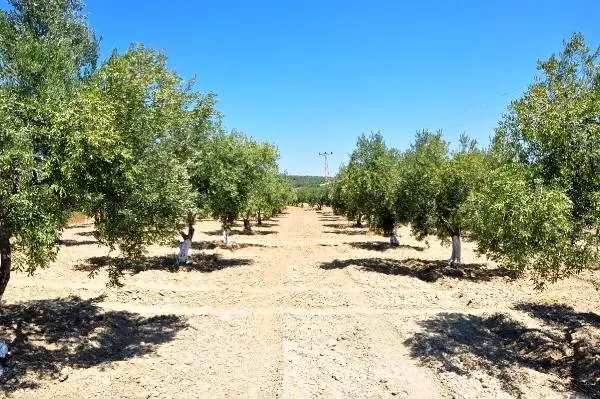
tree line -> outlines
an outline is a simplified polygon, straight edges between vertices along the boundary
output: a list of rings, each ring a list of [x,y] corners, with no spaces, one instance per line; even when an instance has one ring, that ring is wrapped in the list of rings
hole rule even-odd
[[[392,237],[391,242],[395,242],[395,227],[408,224],[417,240],[432,235],[452,244],[448,267],[459,267],[461,259],[461,239],[466,238],[475,243],[478,251],[518,274],[529,271],[538,287],[598,264],[600,237],[600,65],[598,61],[600,49],[589,50],[581,34],[575,34],[566,44],[562,52],[538,63],[540,75],[519,99],[513,101],[499,123],[488,148],[482,148],[462,134],[458,148],[453,150],[440,132],[419,131],[409,148],[403,151],[387,146],[381,134],[361,135],[348,161],[340,170],[327,198],[337,214],[343,214],[360,226],[364,223]]]
[[[121,54],[115,51],[105,62],[98,63],[98,39],[85,18],[82,0],[9,0],[9,9],[0,11],[0,299],[9,281],[12,268],[31,272],[54,261],[62,229],[73,212],[83,212],[94,220],[94,234],[98,241],[119,252],[129,262],[142,262],[148,244],[168,241],[187,224],[189,238],[197,217],[210,216],[220,221],[226,233],[237,219],[243,219],[245,232],[291,203],[331,204],[335,211],[394,237],[397,225],[409,224],[418,239],[433,234],[453,244],[449,266],[459,266],[461,238],[474,241],[479,251],[517,272],[531,271],[540,285],[597,264],[600,233],[600,81],[599,50],[591,51],[580,34],[574,35],[561,53],[539,63],[541,75],[520,98],[513,102],[497,127],[491,145],[484,149],[463,135],[458,149],[453,150],[440,132],[421,131],[407,150],[388,148],[380,134],[362,135],[348,161],[331,184],[296,193],[279,169],[277,147],[224,128],[213,93],[201,93],[167,66],[166,54],[137,44]],[[111,281],[117,282],[122,269],[115,261],[108,266]]]
[[[288,175],[287,177],[290,183],[294,188],[310,187],[316,187],[321,185],[325,183],[324,177],[320,176],[298,175]]]
[[[94,236],[112,251],[118,249],[128,262],[142,262],[148,244],[168,241],[187,224],[191,236],[195,219],[202,216],[212,216],[221,222],[227,232],[237,218],[243,219],[245,231],[251,231],[251,219],[258,222],[281,211],[294,196],[292,188],[278,166],[279,151],[274,145],[257,141],[237,131],[227,131],[222,125],[214,94],[195,91],[193,81],[186,81],[168,67],[166,54],[140,45],[132,45],[123,55],[116,51],[102,64],[98,64],[98,39],[84,16],[84,5],[81,0],[9,0],[9,9],[0,11],[0,299],[9,281],[11,269],[33,272],[36,268],[47,266],[55,258],[62,229],[73,212],[83,212],[94,220]],[[116,282],[122,271],[116,261],[109,266],[111,281]]]

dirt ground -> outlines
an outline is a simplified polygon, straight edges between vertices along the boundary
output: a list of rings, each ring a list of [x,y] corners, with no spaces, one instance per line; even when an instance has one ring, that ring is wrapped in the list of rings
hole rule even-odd
[[[10,373],[0,379],[3,396],[15,398],[371,398],[600,397],[600,295],[591,282],[600,279],[600,273],[588,272],[536,292],[528,279],[511,280],[503,270],[476,256],[470,243],[463,244],[464,275],[446,276],[440,271],[451,250],[432,238],[428,244],[414,240],[406,229],[400,231],[401,248],[388,249],[386,239],[350,225],[326,209],[291,208],[250,235],[232,235],[235,250],[218,247],[218,223],[209,220],[197,223],[191,265],[176,269],[171,266],[177,251],[176,245],[151,247],[151,263],[147,270],[126,270],[123,288],[107,288],[104,266],[107,249],[96,244],[87,225],[65,229],[60,253],[54,265],[29,277],[22,273],[13,274],[0,315],[0,335],[11,343]]]

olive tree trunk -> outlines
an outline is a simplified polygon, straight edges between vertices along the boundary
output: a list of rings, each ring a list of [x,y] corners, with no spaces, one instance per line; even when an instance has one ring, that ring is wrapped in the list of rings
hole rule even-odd
[[[7,235],[3,235],[0,232],[0,299],[2,299],[4,293],[10,279],[11,267],[11,252],[10,239]]]
[[[182,237],[183,241],[180,245],[179,248],[178,260],[176,261],[180,264],[184,264],[187,263],[189,250],[191,248],[193,236],[195,231],[193,227],[195,220],[195,215],[189,213],[187,217],[188,232],[186,233],[182,231],[180,233]]]
[[[448,267],[459,268],[461,261],[461,238],[460,233],[456,233],[452,235],[452,253],[450,258],[448,262]]]
[[[360,212],[357,217],[356,226],[357,227],[362,227],[362,215]]]
[[[222,235],[221,240],[222,238],[222,243],[226,246],[228,246],[229,242],[228,240],[229,238],[229,232],[227,227],[225,226],[223,226],[222,231]]]
[[[249,234],[252,232],[251,224],[250,223],[250,219],[248,218],[244,218],[243,220],[244,226],[244,230],[243,228],[244,233]]]
[[[193,237],[195,230],[193,226],[194,226],[196,219],[196,215],[192,214],[193,213],[188,213],[188,215],[186,219],[188,229],[188,233],[187,234],[181,233],[182,236],[184,240],[189,239],[190,241],[194,238]]]
[[[257,225],[262,226],[262,220],[261,211],[258,211],[257,216]]]
[[[393,229],[393,230],[390,235],[390,247],[394,248],[399,246],[400,245],[399,242],[397,235],[396,229]]]

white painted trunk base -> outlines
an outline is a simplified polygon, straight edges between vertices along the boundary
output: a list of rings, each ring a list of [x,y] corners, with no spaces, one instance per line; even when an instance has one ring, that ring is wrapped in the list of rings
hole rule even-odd
[[[178,262],[179,264],[183,264],[187,263],[189,250],[191,246],[191,241],[190,239],[186,239],[181,243],[179,247]]]

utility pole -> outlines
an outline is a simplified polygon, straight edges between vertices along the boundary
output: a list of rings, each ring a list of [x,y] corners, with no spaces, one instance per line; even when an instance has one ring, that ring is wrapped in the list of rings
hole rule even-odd
[[[334,152],[319,152],[319,156],[323,156],[324,158],[324,171],[325,183],[328,183],[329,181],[329,176],[328,157],[334,154],[332,153]]]

